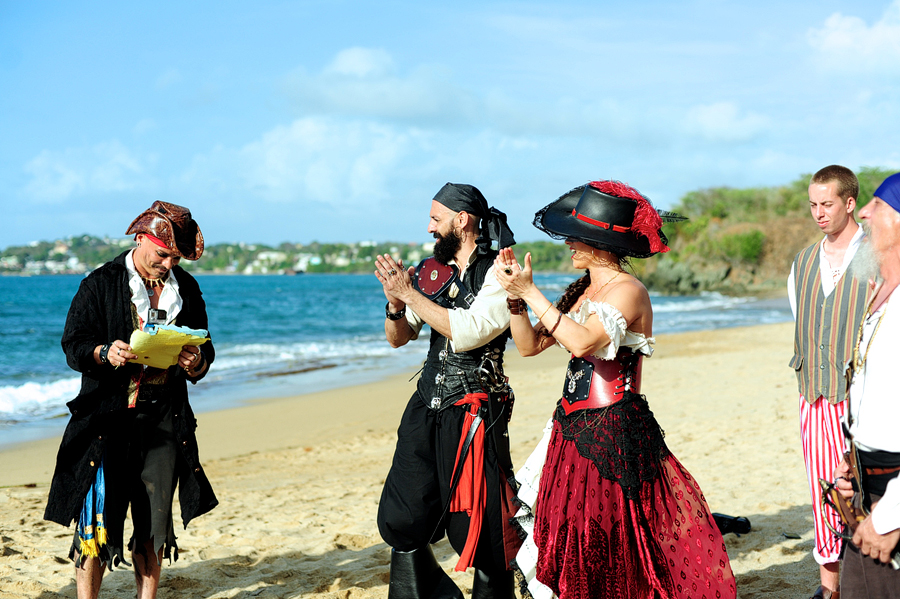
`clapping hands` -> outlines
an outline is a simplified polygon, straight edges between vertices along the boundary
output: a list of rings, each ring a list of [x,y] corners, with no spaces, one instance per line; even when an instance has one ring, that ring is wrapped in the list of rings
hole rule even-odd
[[[494,273],[499,283],[507,292],[510,297],[521,298],[534,286],[532,275],[531,254],[527,252],[524,259],[524,267],[519,266],[512,248],[503,248],[499,253],[494,262]]]

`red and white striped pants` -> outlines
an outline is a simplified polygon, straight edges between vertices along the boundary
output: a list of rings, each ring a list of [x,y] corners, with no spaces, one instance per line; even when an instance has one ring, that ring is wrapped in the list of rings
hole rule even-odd
[[[811,406],[801,394],[800,399],[800,428],[804,459],[806,467],[813,509],[815,538],[814,558],[819,565],[838,561],[842,541],[830,531],[825,524],[826,517],[835,529],[841,530],[842,525],[839,515],[831,508],[825,506],[823,514],[821,503],[821,488],[817,479],[833,480],[834,470],[840,462],[845,449],[845,440],[841,424],[848,402],[842,402],[835,405],[820,397]]]

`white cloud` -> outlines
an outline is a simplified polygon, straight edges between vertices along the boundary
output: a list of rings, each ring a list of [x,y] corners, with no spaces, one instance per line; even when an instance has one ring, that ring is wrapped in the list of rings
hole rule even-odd
[[[284,78],[284,91],[296,105],[300,114],[341,118],[364,119],[447,134],[464,131],[470,136],[485,129],[514,140],[518,146],[538,143],[539,139],[563,136],[597,140],[602,144],[623,144],[633,148],[664,147],[687,141],[741,144],[756,137],[768,129],[769,119],[756,113],[740,110],[732,103],[722,102],[690,108],[684,123],[686,109],[667,104],[654,104],[628,90],[591,86],[542,96],[524,95],[498,87],[490,87],[475,91],[456,83],[452,74],[441,66],[421,64],[409,73],[397,73],[391,55],[384,51],[356,47],[341,51],[321,73],[312,73],[300,68]]]
[[[311,214],[353,215],[364,220],[372,213],[395,215],[383,227],[395,226],[411,218],[417,226],[427,212],[423,199],[429,199],[445,181],[454,180],[478,184],[487,181],[505,180],[515,164],[521,167],[522,162],[544,161],[548,152],[556,154],[533,139],[507,136],[489,130],[463,131],[428,130],[399,124],[382,124],[359,120],[348,121],[332,117],[307,117],[269,130],[250,143],[238,148],[219,147],[197,156],[176,185],[182,195],[199,198],[216,198],[217,206],[254,207],[254,215],[277,211],[286,222],[294,222],[306,230],[317,225],[307,221]],[[354,221],[357,230],[367,225]],[[332,238],[342,237],[332,232]]]
[[[174,185],[180,195],[196,199],[198,213],[205,204],[217,213],[232,215],[212,224],[223,238],[253,238],[261,230],[265,236],[283,239],[347,240],[377,232],[377,238],[405,239],[412,235],[425,237],[429,200],[445,181],[471,182],[486,189],[502,187],[491,183],[506,180],[515,165],[543,156],[546,150],[537,144],[487,131],[426,130],[405,125],[317,116],[304,118],[271,129],[243,147],[217,147],[196,157]],[[520,176],[514,182],[521,186]]]
[[[821,28],[811,28],[807,33],[807,41],[816,52],[820,68],[825,68],[878,73],[897,73],[900,69],[900,0],[895,0],[885,11],[881,19],[870,26],[862,18],[835,13],[828,17]]]
[[[352,47],[340,51],[325,69],[325,73],[355,77],[381,77],[390,74],[394,68],[394,63],[390,54],[382,49],[373,49],[358,47]]]
[[[687,133],[709,142],[721,142],[730,143],[750,141],[767,129],[769,121],[766,117],[752,112],[742,114],[738,106],[730,102],[719,102],[711,104],[695,106],[689,110],[685,117],[684,128]]]
[[[309,117],[269,130],[258,139],[238,149],[218,148],[207,154],[197,156],[182,178],[186,184],[204,187],[217,180],[222,188],[235,186],[265,200],[290,203],[309,200],[332,204],[344,204],[351,199],[381,199],[389,196],[386,182],[412,152],[422,150],[428,136],[413,130],[400,130],[394,127],[359,121],[345,122],[326,117]]]
[[[393,60],[386,51],[351,48],[339,52],[329,65],[319,74],[311,74],[301,67],[284,78],[283,85],[286,94],[297,106],[303,114],[340,114],[354,118],[369,117],[407,122],[456,123],[469,120],[476,111],[477,102],[471,93],[448,82],[448,78],[441,68],[423,66],[404,76],[394,74]]]
[[[611,106],[615,102],[603,97],[586,100],[564,96],[550,101],[527,99],[490,88],[478,93],[457,84],[449,71],[443,66],[422,64],[409,73],[397,74],[392,57],[383,50],[352,48],[340,51],[322,73],[312,74],[299,68],[284,79],[284,90],[304,115],[337,115],[355,119],[368,118],[432,130],[442,129],[451,130],[467,129],[471,132],[488,128],[513,137],[525,135],[568,135],[609,134],[611,128],[621,128],[622,123],[644,122],[636,113],[633,118],[621,113],[632,110]]]
[[[69,164],[64,155],[44,150],[26,165],[24,170],[30,175],[31,179],[25,188],[26,193],[34,199],[42,201],[50,201],[63,200],[77,191],[83,191],[85,187],[85,177],[83,173]]]
[[[61,151],[44,150],[25,165],[24,169],[30,178],[24,189],[25,194],[33,200],[48,203],[59,203],[73,196],[91,193],[102,193],[127,191],[152,184],[148,171],[152,158],[142,159],[118,141],[112,140],[89,147],[71,148]]]

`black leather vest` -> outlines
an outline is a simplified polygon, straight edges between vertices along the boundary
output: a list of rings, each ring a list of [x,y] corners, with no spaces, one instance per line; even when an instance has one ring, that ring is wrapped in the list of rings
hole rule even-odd
[[[508,329],[483,346],[463,352],[454,352],[448,339],[432,328],[429,351],[417,387],[420,397],[431,408],[440,411],[451,405],[468,393],[488,391],[482,388],[477,372],[485,357],[492,359],[498,366],[502,366],[503,353],[510,334]],[[493,250],[478,256],[473,264],[468,267],[461,281],[451,286],[435,300],[441,306],[450,309],[467,309],[479,292],[497,253]],[[449,297],[455,286],[457,290],[454,297]]]

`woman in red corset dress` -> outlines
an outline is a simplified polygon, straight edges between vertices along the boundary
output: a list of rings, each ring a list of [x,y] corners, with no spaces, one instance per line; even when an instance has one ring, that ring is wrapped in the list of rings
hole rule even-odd
[[[495,262],[496,276],[509,294],[512,335],[521,354],[533,356],[558,343],[571,353],[560,400],[543,440],[520,473],[521,524],[529,535],[516,561],[535,597],[586,598],[736,598],[735,581],[723,541],[697,483],[666,447],[661,430],[640,390],[642,357],[652,355],[652,306],[645,286],[622,268],[627,257],[646,257],[668,250],[661,228],[664,219],[681,219],[674,214],[657,212],[637,190],[614,181],[596,181],[574,189],[535,214],[535,226],[571,247],[573,265],[588,272],[569,286],[555,307],[533,284],[530,254],[524,257],[524,268],[519,266],[511,249],[502,250]],[[526,304],[539,319],[533,327]]]

